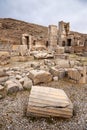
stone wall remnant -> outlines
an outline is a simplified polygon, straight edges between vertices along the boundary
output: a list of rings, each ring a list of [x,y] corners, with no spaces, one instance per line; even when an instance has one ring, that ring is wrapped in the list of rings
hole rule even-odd
[[[49,45],[49,49],[55,51],[55,50],[57,46],[57,37],[58,33],[57,26],[55,25],[49,25],[48,32],[48,39]]]

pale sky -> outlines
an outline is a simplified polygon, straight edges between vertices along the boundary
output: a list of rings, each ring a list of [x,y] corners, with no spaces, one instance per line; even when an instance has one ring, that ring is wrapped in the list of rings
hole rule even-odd
[[[28,22],[42,25],[47,26],[53,24],[58,24],[58,22],[62,20],[66,22],[70,22],[71,30],[84,33],[87,33],[87,0],[0,0],[0,18],[12,18],[25,21]]]

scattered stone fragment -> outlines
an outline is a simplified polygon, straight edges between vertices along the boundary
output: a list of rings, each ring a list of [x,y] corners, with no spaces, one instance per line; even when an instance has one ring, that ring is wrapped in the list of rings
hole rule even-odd
[[[51,117],[55,116],[53,117],[63,117],[68,118],[72,117],[73,113],[73,106],[70,100],[67,96],[63,90],[59,89],[52,88],[48,87],[37,86],[33,86],[30,93],[28,105],[27,110],[27,116],[35,116],[48,117],[52,116]]]
[[[49,72],[42,70],[31,70],[29,76],[32,80],[34,84],[42,83],[46,83],[51,81],[52,80],[52,76]]]
[[[54,81],[58,81],[58,76],[56,76],[54,77],[53,78]]]
[[[23,88],[19,81],[15,79],[14,80],[10,79],[12,80],[8,80],[5,84],[6,86],[6,90],[7,94],[10,94],[15,93],[19,91],[23,90]]]
[[[79,67],[75,68],[72,68],[68,69],[68,77],[77,83],[87,83],[86,69],[86,67]]]
[[[0,51],[0,65],[5,65],[10,63],[10,56],[9,52],[4,51]]]
[[[64,78],[66,73],[65,69],[61,68],[60,68],[57,66],[53,67],[50,68],[50,73],[55,77],[56,76],[60,79]]]

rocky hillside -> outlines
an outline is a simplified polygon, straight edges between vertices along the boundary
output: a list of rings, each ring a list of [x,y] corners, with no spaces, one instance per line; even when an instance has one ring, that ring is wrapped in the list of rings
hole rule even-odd
[[[0,41],[7,42],[9,41],[15,44],[20,44],[21,35],[24,33],[29,33],[30,35],[37,36],[41,36],[39,37],[43,38],[47,37],[47,27],[42,26],[34,24],[29,23],[22,21],[17,20],[9,18],[6,18],[2,19],[1,17],[0,22]]]
[[[16,44],[20,44],[21,42],[21,38],[22,34],[27,33],[34,36],[38,37],[38,36],[44,39],[45,38],[47,38],[48,34],[47,36],[48,32],[48,28],[47,27],[35,24],[29,23],[22,21],[9,18],[0,18],[0,42],[6,42],[6,43],[10,41],[11,43]],[[86,39],[87,39],[87,34],[83,34],[76,32],[71,31],[72,34],[77,35],[79,34],[83,40]]]

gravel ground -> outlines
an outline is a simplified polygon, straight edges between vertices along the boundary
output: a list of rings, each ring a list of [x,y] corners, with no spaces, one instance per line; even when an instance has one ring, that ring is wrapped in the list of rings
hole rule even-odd
[[[11,96],[10,95],[6,97],[5,98],[0,100],[0,130],[87,130],[87,85],[80,85],[69,83],[68,83],[65,81],[61,81],[57,82],[53,82],[46,84],[42,84],[40,85],[46,86],[60,88],[64,90],[71,100],[74,105],[74,113],[73,117],[69,119],[57,118],[36,118],[27,117],[26,114],[26,110],[29,97],[29,92],[27,91],[20,92]]]

